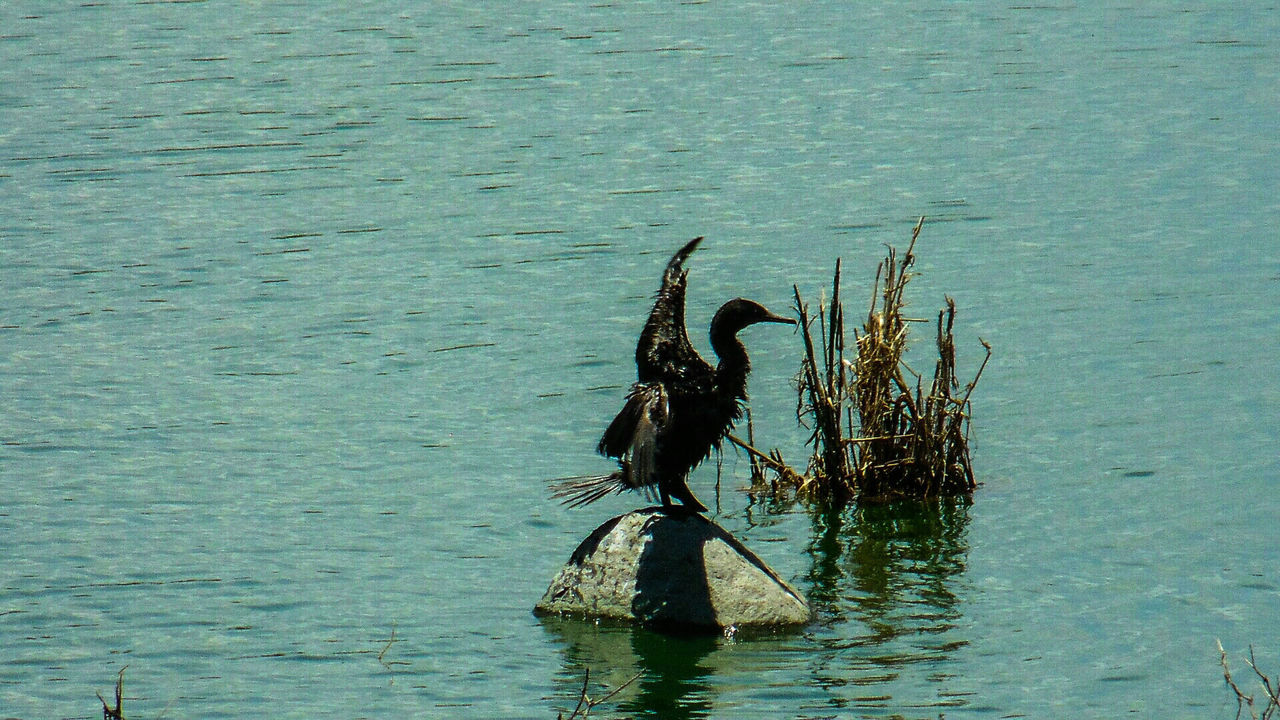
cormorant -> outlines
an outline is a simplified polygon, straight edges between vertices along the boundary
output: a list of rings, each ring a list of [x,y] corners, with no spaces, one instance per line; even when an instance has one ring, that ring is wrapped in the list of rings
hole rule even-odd
[[[706,458],[742,416],[750,367],[747,352],[736,334],[749,325],[761,322],[795,324],[795,320],[774,314],[756,302],[739,297],[720,306],[710,324],[710,343],[720,361],[715,368],[700,356],[689,341],[685,323],[686,270],[681,266],[704,238],[698,236],[676,252],[667,265],[653,309],[640,336],[635,355],[638,379],[627,394],[624,406],[607,428],[597,446],[599,454],[618,459],[619,469],[608,475],[567,478],[553,485],[553,495],[572,507],[589,504],[613,492],[640,488],[651,498],[655,484],[663,507],[673,508],[672,498],[680,500],[684,508],[700,512],[708,509],[692,494],[686,482],[689,472]]]

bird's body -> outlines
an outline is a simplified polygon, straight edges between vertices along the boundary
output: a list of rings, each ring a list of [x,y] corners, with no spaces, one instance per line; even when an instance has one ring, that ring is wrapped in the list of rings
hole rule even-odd
[[[619,459],[619,469],[609,475],[569,478],[554,486],[556,496],[573,506],[590,503],[613,492],[637,488],[651,493],[655,486],[664,507],[672,507],[671,498],[680,500],[684,507],[698,511],[707,510],[686,486],[688,473],[712,453],[742,414],[750,365],[744,346],[735,336],[741,329],[758,322],[795,323],[792,319],[775,315],[756,302],[738,298],[722,305],[711,322],[710,340],[719,361],[714,367],[699,355],[688,339],[684,316],[687,275],[682,264],[701,242],[701,236],[682,247],[668,263],[655,303],[636,348],[637,380],[628,393],[624,406],[607,428],[596,449],[603,455]]]

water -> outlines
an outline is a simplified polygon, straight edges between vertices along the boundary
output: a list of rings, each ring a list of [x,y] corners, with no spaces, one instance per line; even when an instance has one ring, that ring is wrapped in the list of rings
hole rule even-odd
[[[578,4],[369,5],[160,3],[7,4],[0,11],[0,549],[0,716],[90,718],[123,667],[129,717],[529,717],[570,710],[588,665],[594,694],[641,676],[595,715],[666,717],[1230,717],[1235,711],[1217,668],[1216,637],[1237,661],[1253,642],[1263,668],[1280,669],[1275,519],[1280,277],[1278,13],[1267,4],[1093,7],[891,3],[870,5]],[[956,297],[962,373],[976,370],[982,336],[996,351],[974,399],[975,463],[983,485],[970,503],[863,509],[836,518],[772,510],[741,493],[747,464],[733,453],[695,473],[694,491],[719,501],[717,518],[814,599],[819,620],[796,636],[681,641],[624,629],[534,619],[529,609],[581,537],[633,499],[570,512],[547,501],[543,479],[607,468],[590,450],[632,376],[629,354],[666,255],[692,235],[709,237],[691,264],[690,322],[697,327],[734,294],[786,309],[793,283],[815,298],[840,254],[852,297],[865,293],[884,242],[904,244],[916,216],[927,215],[911,297],[922,316]],[[788,383],[800,353],[795,337],[768,326],[749,330],[757,437],[797,461],[804,452]]]

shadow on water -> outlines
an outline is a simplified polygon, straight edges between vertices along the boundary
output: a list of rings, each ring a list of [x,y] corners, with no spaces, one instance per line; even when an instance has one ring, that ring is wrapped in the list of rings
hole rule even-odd
[[[581,689],[582,677],[587,668],[591,669],[590,697],[601,697],[639,673],[640,677],[614,700],[591,714],[609,716],[690,719],[708,717],[715,702],[712,687],[708,680],[714,670],[707,658],[717,651],[722,639],[716,636],[673,637],[642,629],[551,617],[542,618],[543,626],[560,641],[563,649],[563,672],[557,680],[557,696],[564,699],[560,703],[571,709]]]
[[[904,702],[941,708],[965,705],[963,695],[949,688],[943,662],[969,641],[957,634],[963,608],[958,588],[967,566],[967,530],[971,498],[956,497],[921,501],[917,500],[865,505],[838,512],[812,514],[811,567],[808,577],[810,600],[819,619],[812,638],[821,646],[811,667],[814,683],[829,689],[833,706],[883,709]],[[907,672],[905,668],[927,664],[928,668]]]

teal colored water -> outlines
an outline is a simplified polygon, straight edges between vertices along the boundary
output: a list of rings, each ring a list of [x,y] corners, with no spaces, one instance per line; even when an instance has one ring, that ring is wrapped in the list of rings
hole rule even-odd
[[[1280,302],[1280,15],[1267,3],[989,6],[969,3],[264,4],[257,3],[7,3],[0,7],[0,717],[92,718],[124,666],[127,717],[553,717],[572,708],[587,666],[593,694],[641,677],[592,716],[720,718],[1232,717],[1214,642],[1220,638],[1240,670],[1251,642],[1262,667],[1280,673],[1280,574],[1277,570]],[[548,501],[545,479],[608,469],[592,448],[632,378],[631,351],[668,253],[695,234],[709,238],[691,262],[689,317],[697,345],[714,307],[739,294],[785,311],[793,284],[815,299],[842,255],[848,297],[866,297],[884,243],[903,245],[924,214],[912,308],[925,318],[954,296],[962,375],[976,371],[982,337],[996,350],[974,397],[974,462],[982,485],[970,503],[864,508],[834,517],[773,510],[742,493],[748,463],[731,452],[695,472],[692,485],[722,523],[813,599],[819,618],[799,634],[763,639],[674,640],[643,632],[534,618],[529,610],[578,541],[599,523],[642,502],[626,496],[573,512]],[[801,346],[784,328],[749,329],[756,438],[798,463],[805,453],[790,384]]]

